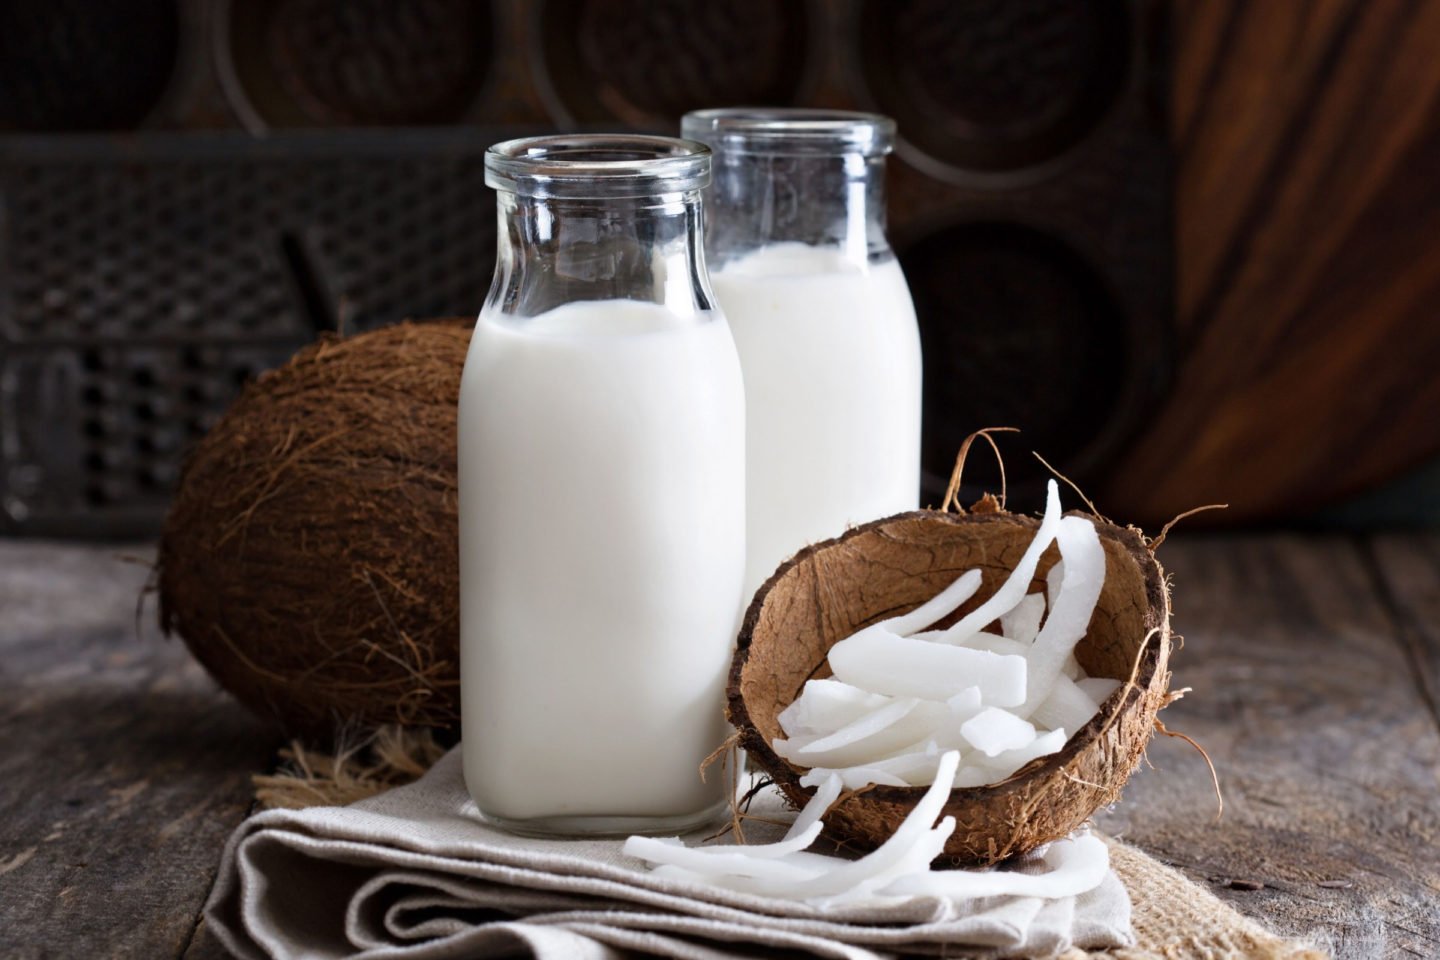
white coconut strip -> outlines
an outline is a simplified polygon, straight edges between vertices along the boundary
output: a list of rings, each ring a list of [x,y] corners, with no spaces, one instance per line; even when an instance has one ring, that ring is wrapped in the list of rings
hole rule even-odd
[[[1039,631],[1046,609],[1046,599],[1044,593],[1029,593],[1011,610],[1001,615],[1000,619],[1002,634],[1009,639],[1028,645],[1034,641]]]
[[[773,743],[776,752],[787,759],[802,760],[801,754],[810,753],[817,755],[808,759],[819,761],[819,755],[836,748],[848,746],[882,732],[912,712],[920,702],[914,698],[885,698],[881,706],[861,715],[837,730],[818,737],[796,738],[791,740],[777,739]]]
[[[1100,705],[1123,684],[1120,680],[1104,677],[1084,677],[1076,681],[1076,685],[1088,696]]]
[[[1098,887],[1109,873],[1108,847],[1095,836],[1083,835],[1052,843],[1041,859],[1048,870],[1039,874],[1030,874],[1009,870],[972,871],[966,870],[935,871],[901,877],[876,892],[882,895],[927,896],[955,900],[1006,895],[1057,899],[1080,895]]]
[[[995,757],[1007,751],[1023,748],[1034,742],[1037,735],[1035,728],[1031,723],[1005,710],[992,707],[983,710],[967,721],[960,728],[961,735],[975,748],[989,757]]]
[[[1059,752],[1068,740],[1068,735],[1064,727],[1040,734],[1030,743],[1023,747],[1005,751],[992,758],[979,754],[972,754],[967,759],[967,767],[973,767],[989,772],[990,779],[982,783],[992,783],[1006,778],[1033,760]]]
[[[897,774],[865,765],[858,765],[838,769],[824,768],[814,768],[801,777],[799,782],[804,787],[816,782],[817,776],[838,776],[846,789],[857,790],[869,785],[908,787],[914,785],[907,779]]]
[[[927,873],[933,861],[944,852],[945,844],[956,828],[956,820],[948,815],[938,824],[925,832],[909,846],[891,867],[859,882],[837,894],[808,898],[809,902],[823,908],[838,906],[856,901],[870,900],[874,898],[876,889],[887,885],[902,877]]]
[[[883,695],[871,693],[849,684],[828,678],[808,681],[803,688],[800,696],[779,714],[778,719],[783,730],[791,737],[803,736],[812,738],[829,734],[886,704],[889,700]]]
[[[983,708],[979,687],[970,687],[949,698],[946,703],[950,715],[932,735],[931,740],[939,750],[955,749],[967,751],[973,748],[960,732],[963,724],[980,712]]]
[[[813,874],[802,867],[784,862],[781,858],[786,854],[799,852],[812,844],[824,827],[816,821],[799,837],[762,846],[770,848],[768,852],[755,846],[686,847],[678,838],[628,837],[622,848],[623,853],[655,865],[669,865],[702,874],[713,875],[725,874],[753,879],[787,883],[813,879]]]
[[[816,783],[816,792],[800,811],[783,839],[787,841],[805,833],[813,826],[820,823],[824,814],[840,795],[843,789],[843,784],[838,776],[829,776]]]
[[[959,752],[950,750],[940,758],[934,782],[890,837],[874,851],[854,861],[844,861],[828,872],[796,884],[789,892],[791,896],[804,899],[829,898],[845,894],[864,894],[904,872],[927,868],[944,844],[944,838],[939,839],[939,848],[920,864],[915,861],[934,846],[936,834],[932,833],[933,826],[948,799],[959,763]]]
[[[1050,693],[1079,640],[1085,635],[1103,585],[1106,565],[1104,551],[1093,523],[1085,517],[1072,516],[1062,520],[1056,537],[1065,567],[1058,595],[1028,657],[1027,690],[1023,705],[1016,713],[1028,718]]]
[[[987,632],[981,632],[956,645],[972,649],[976,649],[1003,655],[1028,656],[1031,645],[1017,640]]]
[[[856,790],[871,784],[894,786],[927,786],[933,782],[941,754],[932,740],[918,749],[871,763],[836,769],[814,768],[801,777],[802,787],[822,782],[829,776],[838,776],[846,789]]]
[[[976,686],[970,686],[946,699],[946,705],[950,712],[952,720],[964,721],[978,713],[982,707],[982,694],[980,688]]]
[[[623,849],[627,854],[656,863],[670,863],[681,867],[677,858],[687,856],[674,854],[677,846],[705,856],[714,857],[741,853],[753,857],[775,859],[808,849],[819,836],[823,828],[822,817],[843,791],[843,786],[839,777],[833,776],[824,779],[817,788],[815,793],[798,814],[781,841],[768,844],[754,844],[741,847],[727,846],[684,848],[679,838],[655,838],[633,837],[628,839]]]
[[[651,870],[655,876],[698,884],[772,896],[797,879],[811,879],[822,874],[825,868],[809,864],[803,864],[774,859],[745,858],[742,866],[733,871],[727,870],[719,861],[701,858],[690,868],[667,863],[657,864]]]
[[[1051,567],[1046,576],[1046,586],[1047,610],[1053,610],[1058,600],[1065,569],[1063,557]]]
[[[1074,681],[1078,681],[1085,678],[1086,674],[1083,668],[1078,661],[1073,651],[1066,659],[1061,670],[1062,675]]]
[[[871,627],[836,643],[829,652],[829,661],[836,678],[878,693],[941,701],[970,686],[978,686],[986,703],[1002,706],[1016,706],[1024,702],[1026,690],[1026,665],[1023,657],[998,655],[982,651],[902,637]]]
[[[939,593],[909,613],[888,619],[877,624],[895,634],[905,636],[924,629],[952,613],[973,596],[983,581],[981,570],[973,569],[966,572]]]
[[[738,847],[733,859],[704,855],[687,857],[676,841],[652,841],[648,838],[632,838],[626,842],[625,852],[660,863],[655,873],[762,895],[795,900],[826,901],[864,899],[876,888],[908,873],[925,872],[955,827],[951,817],[937,827],[932,826],[948,798],[960,756],[953,751],[941,756],[935,782],[887,841],[873,852],[853,861],[801,851],[776,859],[749,857]]]
[[[1060,728],[1077,731],[1099,712],[1099,705],[1075,682],[1062,673],[1056,680],[1049,695],[1037,707],[1029,719],[1038,727],[1049,730]]]
[[[959,788],[970,788],[986,786],[1000,779],[992,769],[968,763],[957,772],[954,787]]]
[[[895,756],[928,736],[949,717],[949,710],[944,704],[910,698],[900,698],[825,737],[808,741],[800,740],[790,741],[778,739],[771,744],[778,755],[799,765],[837,768],[865,764]]]
[[[946,631],[948,642],[960,642],[973,635],[1016,607],[1026,595],[1042,554],[1056,536],[1062,519],[1057,484],[1052,479],[1047,486],[1047,501],[1044,515],[1039,529],[1009,577],[997,590],[978,607]]]

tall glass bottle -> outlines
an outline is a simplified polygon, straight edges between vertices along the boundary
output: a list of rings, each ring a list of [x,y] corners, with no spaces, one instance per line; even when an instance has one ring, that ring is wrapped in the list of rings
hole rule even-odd
[[[849,525],[917,507],[920,482],[921,361],[918,329],[909,290],[885,234],[884,164],[894,139],[894,121],[874,114],[789,109],[726,109],[692,112],[683,119],[683,136],[708,143],[715,152],[713,183],[707,197],[707,251],[713,285],[731,325],[744,373],[747,401],[748,597],[786,558],[807,543],[838,535]]]
[[[740,369],[730,332],[708,285],[701,240],[701,191],[710,175],[710,153],[702,144],[641,136],[558,136],[503,142],[486,153],[486,181],[497,190],[499,229],[495,279],[476,326],[462,381],[459,417],[462,714],[465,778],[482,815],[505,828],[534,834],[607,834],[680,830],[713,817],[725,800],[717,775],[702,783],[698,767],[724,739],[723,688],[740,607],[744,562],[744,400]]]

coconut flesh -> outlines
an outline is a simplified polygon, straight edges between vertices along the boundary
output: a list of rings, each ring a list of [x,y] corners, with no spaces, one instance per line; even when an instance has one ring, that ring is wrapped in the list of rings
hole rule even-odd
[[[666,875],[758,895],[832,905],[917,896],[956,899],[1007,894],[1043,897],[1070,897],[1099,885],[1109,868],[1104,843],[1082,831],[1052,844],[1043,855],[1046,872],[1034,876],[1004,871],[931,871],[957,827],[954,816],[942,816],[955,788],[976,788],[1006,780],[1036,760],[1056,754],[1100,713],[1102,704],[1123,685],[1116,677],[1090,677],[1074,654],[1095,613],[1106,577],[1106,553],[1092,519],[1061,515],[1057,485],[1050,482],[1044,519],[1007,578],[983,601],[946,628],[936,628],[976,595],[984,578],[980,569],[969,569],[911,611],[868,624],[830,646],[826,660],[833,676],[807,680],[798,696],[777,715],[781,735],[768,742],[775,754],[804,771],[798,783],[815,791],[781,842],[754,846],[685,847],[678,839],[631,838],[624,849]],[[846,793],[875,785],[928,788],[899,823],[870,853],[854,861],[808,851],[823,830],[825,815]],[[1059,554],[1039,591],[1029,592],[1043,554],[1054,543]]]

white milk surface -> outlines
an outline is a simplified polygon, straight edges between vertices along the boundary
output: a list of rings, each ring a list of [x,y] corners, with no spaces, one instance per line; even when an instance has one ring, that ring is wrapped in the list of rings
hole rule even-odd
[[[915,312],[902,272],[895,259],[861,266],[843,256],[839,250],[785,242],[764,247],[712,274],[712,285],[731,326],[744,373],[747,404],[748,555],[745,600],[795,551],[812,542],[840,535],[848,526],[918,507],[919,490],[921,395],[921,355]]]
[[[625,300],[574,302],[519,324],[483,314],[475,330],[462,381],[459,426],[463,747],[466,782],[482,812],[509,821],[691,817],[709,810],[723,798],[718,769],[702,784],[698,766],[726,738],[722,696],[739,615],[744,565],[744,424],[741,374],[729,328],[722,318],[679,317],[659,305]]]

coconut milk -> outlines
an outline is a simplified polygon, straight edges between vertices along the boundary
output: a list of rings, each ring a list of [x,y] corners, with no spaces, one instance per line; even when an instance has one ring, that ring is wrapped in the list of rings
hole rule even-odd
[[[781,242],[760,248],[712,273],[712,285],[731,325],[744,373],[747,404],[747,598],[792,554],[807,543],[839,535],[849,525],[916,508],[919,494],[921,396],[921,354],[914,307],[901,270],[895,258],[859,265],[835,248]]]
[[[573,302],[523,321],[484,313],[477,324],[462,381],[459,423],[464,768],[469,790],[484,814],[514,830],[542,820],[546,829],[626,832],[635,821],[673,820],[677,827],[706,818],[724,798],[718,770],[702,783],[698,767],[724,739],[723,690],[738,620],[744,564],[744,424],[741,374],[729,328],[717,313],[680,317],[659,305],[629,300]]]

